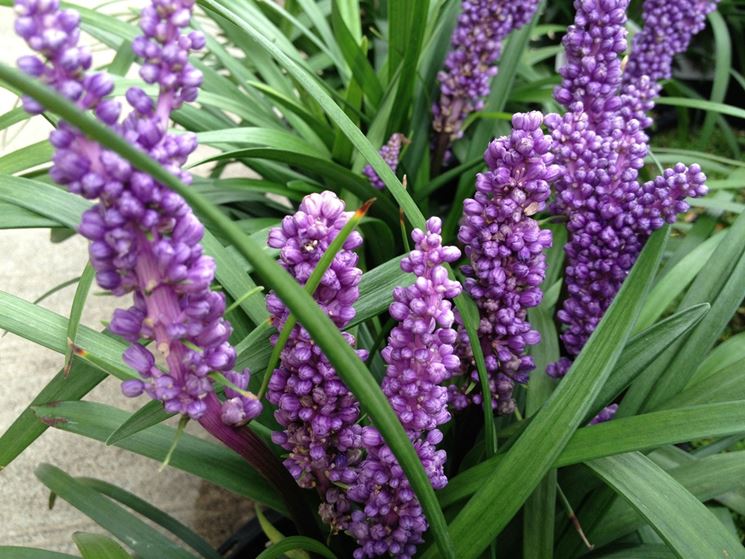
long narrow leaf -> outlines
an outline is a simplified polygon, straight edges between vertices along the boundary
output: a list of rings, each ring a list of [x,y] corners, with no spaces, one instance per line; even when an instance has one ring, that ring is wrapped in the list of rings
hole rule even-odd
[[[81,553],[84,559],[131,559],[131,556],[117,543],[113,540],[103,535],[82,532],[73,533],[73,540]]]
[[[740,559],[745,557],[745,548],[722,525],[713,514],[690,493],[650,460],[638,453],[600,459],[589,463],[589,467],[631,505],[641,515],[645,518],[670,548],[681,558],[712,559]]]
[[[117,486],[98,479],[86,478],[76,478],[79,482],[124,505],[170,532],[207,559],[220,559],[220,555],[200,536],[183,524],[171,516],[133,494]]]
[[[285,508],[278,496],[260,475],[236,454],[222,446],[184,433],[172,454],[169,466],[188,472],[248,498],[263,503],[280,512],[284,512]],[[33,407],[37,417],[50,426],[103,442],[127,417],[128,413],[107,405],[90,402],[61,402],[56,404]],[[176,429],[163,425],[156,425],[118,442],[116,446],[147,457],[162,463],[171,448]]]
[[[136,552],[143,559],[161,559],[165,557],[176,559],[194,559],[194,556],[177,546],[154,529],[132,515],[123,508],[104,497],[92,489],[85,486],[61,470],[49,464],[42,464],[36,468],[35,474],[51,491],[85,514]]]

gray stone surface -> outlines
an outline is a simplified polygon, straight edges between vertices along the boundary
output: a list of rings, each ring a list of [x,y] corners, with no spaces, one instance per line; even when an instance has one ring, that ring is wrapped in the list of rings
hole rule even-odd
[[[117,484],[148,500],[198,531],[214,543],[220,542],[251,516],[251,505],[198,479],[170,468],[158,473],[159,464],[116,448],[51,429],[46,434],[0,474],[0,545],[27,545],[61,551],[75,551],[70,536],[75,530],[102,531],[83,515],[59,499],[51,512],[47,507],[48,491],[33,475],[34,467],[44,462],[53,464],[72,474],[100,478]],[[87,259],[86,243],[81,237],[74,237],[60,244],[51,244],[47,230],[0,230],[0,289],[31,301],[54,286],[79,275]],[[12,334],[0,338],[0,433],[4,431],[63,364],[63,357]],[[50,126],[39,116],[27,124],[15,126],[6,133],[0,133],[0,156],[45,138]],[[15,58],[26,51],[25,45],[12,33],[12,11],[0,6],[0,61],[13,64]],[[82,323],[100,329],[102,320],[107,320],[115,307],[126,303],[107,296],[91,296],[86,306]],[[108,379],[86,398],[132,410],[146,401],[142,398],[134,402],[120,395],[117,379]],[[42,306],[67,316],[75,287],[71,286],[46,299]],[[15,107],[16,97],[0,88],[0,115]],[[120,2],[111,8],[121,13],[126,4],[141,6],[142,2]],[[80,3],[93,7],[98,2],[84,1]],[[96,55],[106,60],[106,52]]]

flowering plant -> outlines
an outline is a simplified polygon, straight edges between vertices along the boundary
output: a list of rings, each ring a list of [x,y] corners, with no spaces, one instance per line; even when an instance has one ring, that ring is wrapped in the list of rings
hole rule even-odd
[[[389,1],[149,0],[134,22],[52,0],[14,0],[15,30],[28,47],[14,69],[0,64],[0,83],[21,95],[22,105],[0,117],[1,127],[41,114],[53,125],[48,141],[0,157],[0,228],[48,227],[87,238],[89,262],[79,278],[68,317],[0,290],[0,327],[66,355],[63,367],[0,438],[0,467],[6,467],[49,427],[123,447],[191,473],[272,509],[289,520],[294,534],[282,535],[260,517],[270,544],[259,557],[483,557],[721,557],[745,557],[733,519],[743,513],[744,450],[730,451],[745,435],[744,343],[733,318],[745,295],[745,217],[736,197],[739,146],[726,116],[744,118],[745,110],[723,103],[730,71],[728,30],[715,0],[645,1],[636,15],[626,0],[575,0],[572,6],[535,0]],[[87,514],[116,538],[76,533],[75,542],[83,557],[221,557],[198,536],[149,505],[42,464],[36,474],[52,492]],[[708,16],[719,52],[710,101],[663,95],[663,84],[674,84],[676,63],[706,26]],[[708,110],[700,129],[703,144],[721,136],[736,158],[657,146],[659,104]],[[101,332],[80,323],[92,282],[122,303]],[[82,399],[109,375],[121,381],[122,398],[139,398],[135,413]],[[97,71],[81,32],[117,53]],[[57,557],[44,551],[5,546],[0,557]],[[187,422],[197,422],[214,442],[183,433]],[[178,543],[138,519],[143,515],[172,532]],[[562,5],[572,16],[564,31]]]

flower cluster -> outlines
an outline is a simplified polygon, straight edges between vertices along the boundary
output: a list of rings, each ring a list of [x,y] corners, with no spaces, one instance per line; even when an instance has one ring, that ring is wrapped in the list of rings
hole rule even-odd
[[[282,352],[279,366],[272,374],[266,398],[277,407],[275,417],[285,431],[273,433],[273,441],[290,452],[284,464],[302,488],[318,488],[322,498],[321,517],[337,531],[347,528],[350,505],[341,487],[355,481],[353,465],[361,458],[360,443],[361,427],[357,424],[360,414],[357,400],[340,379],[324,354],[301,325],[295,325]],[[344,211],[344,203],[331,191],[306,195],[295,214],[285,217],[280,226],[273,229],[268,238],[268,246],[280,250],[280,264],[301,284],[305,284],[325,252],[349,219],[350,214]],[[355,316],[353,305],[359,295],[358,286],[362,271],[356,267],[358,257],[353,251],[362,244],[362,237],[356,232],[352,232],[326,272],[314,294],[315,299],[337,327],[342,328]],[[273,291],[266,299],[273,324],[280,330],[290,313]],[[344,333],[345,340],[352,346],[356,343],[352,335]],[[365,351],[358,352],[364,359]]]
[[[406,137],[400,133],[394,133],[385,145],[381,147],[379,152],[381,156],[394,173],[397,169],[403,144],[407,143]],[[373,187],[379,190],[383,190],[385,185],[373,168],[368,163],[362,171],[367,177]]]
[[[625,102],[644,128],[651,126],[652,120],[647,114],[654,106],[654,100],[659,94],[661,87],[658,82],[671,77],[674,57],[687,49],[693,37],[705,27],[706,15],[715,10],[719,0],[681,0],[674,2],[667,2],[663,0],[645,0],[643,7],[643,28],[634,37],[623,77],[623,90]]]
[[[634,109],[640,105],[631,98],[634,88],[623,88],[620,55],[626,48],[626,12],[628,0],[576,0],[577,15],[564,40],[567,52],[567,66],[562,70],[563,82],[556,92],[556,98],[569,109],[563,116],[549,115],[546,122],[552,134],[557,161],[565,169],[557,181],[554,211],[566,215],[570,237],[566,247],[567,263],[564,282],[567,295],[557,316],[565,327],[561,336],[566,352],[572,357],[578,354],[612,301],[650,234],[688,209],[685,197],[704,195],[706,179],[699,166],[678,164],[653,180],[643,183],[639,182],[639,172],[648,153],[648,139]],[[561,378],[570,367],[570,359],[565,358],[549,367],[549,374]]]
[[[166,411],[201,419],[210,403],[219,406],[208,373],[223,372],[240,388],[246,387],[248,372],[234,373],[235,352],[228,340],[232,327],[224,320],[225,296],[209,289],[215,273],[215,262],[204,254],[200,241],[205,230],[183,199],[112,152],[105,149],[63,121],[49,138],[56,151],[50,176],[73,192],[99,202],[84,213],[79,232],[90,241],[89,252],[99,286],[120,295],[133,293],[133,307],[115,312],[109,329],[131,343],[123,358],[140,376],[124,382],[121,390],[130,397],[144,392],[164,402]],[[90,73],[91,55],[79,45],[79,14],[69,10],[60,11],[57,0],[16,0],[17,31],[42,58],[27,55],[19,60],[19,67],[53,87],[83,110],[94,110],[98,118],[186,182],[190,176],[180,168],[197,145],[194,134],[173,135],[167,131],[171,112],[185,101],[195,100],[202,75],[188,63],[188,54],[206,43],[200,32],[181,33],[190,20],[193,0],[157,0],[143,10],[140,22],[144,35],[134,41],[135,52],[146,59],[140,71],[143,79],[160,87],[156,103],[138,87],[127,90],[126,99],[134,110],[119,123],[121,104],[107,97],[113,89],[113,80],[104,74]],[[252,396],[242,391],[231,391],[221,417],[235,424],[257,415],[261,406]],[[167,367],[163,370],[143,341],[154,341],[153,347]],[[34,113],[42,109],[27,98],[24,105]]]
[[[485,99],[488,95],[491,78],[497,73],[496,63],[501,53],[502,42],[511,32],[523,26],[531,20],[539,4],[538,0],[464,0],[456,28],[451,39],[451,48],[444,65],[444,70],[439,73],[440,99],[433,107],[433,129],[439,134],[444,135],[450,143],[462,136],[461,125],[470,114],[483,108]]]
[[[449,421],[447,389],[443,385],[461,366],[453,347],[456,337],[451,299],[461,292],[460,284],[449,279],[444,263],[455,262],[461,255],[456,247],[442,246],[440,218],[432,218],[427,221],[426,231],[416,229],[411,233],[416,248],[401,261],[401,269],[416,276],[415,283],[406,288],[396,287],[389,313],[399,323],[393,328],[382,354],[388,370],[381,386],[414,445],[434,488],[441,489],[447,482],[444,472],[445,451],[435,449],[443,436],[437,427]],[[428,526],[422,510],[397,460],[374,427],[364,427],[361,438],[367,457],[359,464],[356,481],[348,490],[349,498],[362,505],[362,509],[353,511],[349,530],[361,546],[353,555],[357,559],[387,554],[405,559],[413,556]]]
[[[510,136],[495,140],[486,148],[485,159],[490,171],[477,176],[475,199],[467,199],[464,204],[464,214],[458,236],[471,263],[462,269],[466,276],[465,289],[477,304],[480,312],[479,336],[481,340],[493,396],[493,405],[500,414],[509,414],[515,409],[512,394],[514,383],[525,383],[529,372],[534,368],[533,359],[525,353],[528,347],[540,342],[540,334],[528,323],[527,310],[540,304],[542,298],[541,285],[545,276],[546,265],[544,252],[552,243],[551,231],[542,229],[532,216],[543,209],[550,193],[549,183],[557,178],[560,171],[550,150],[552,142],[540,129],[544,117],[538,112],[513,115],[513,131]],[[463,408],[469,403],[469,396],[453,386],[451,396],[455,408]],[[471,372],[471,378],[477,382],[478,377],[472,366],[472,359],[463,360]],[[471,398],[477,404],[481,402],[481,395],[477,393]],[[467,338],[462,346],[468,347]]]

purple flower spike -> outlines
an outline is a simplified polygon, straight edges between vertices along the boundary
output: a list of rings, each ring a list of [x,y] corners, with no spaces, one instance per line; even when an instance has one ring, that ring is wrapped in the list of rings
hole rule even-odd
[[[667,37],[671,42],[665,49],[683,49],[711,5],[700,1],[701,17],[686,20],[700,22],[684,32],[678,23],[684,19],[678,9],[690,9],[689,3],[669,3],[664,8],[659,2],[647,0],[645,10],[654,10],[657,16],[645,15],[646,24],[672,25],[671,29],[645,30],[634,46],[626,73],[622,77],[620,57],[626,40],[625,23],[628,0],[576,0],[577,17],[564,41],[568,55],[567,65],[562,71],[565,80],[556,92],[556,98],[570,109],[564,116],[548,115],[546,122],[552,134],[557,161],[565,170],[557,180],[554,212],[564,214],[568,220],[569,241],[566,245],[565,298],[557,315],[564,328],[561,337],[567,356],[549,367],[547,373],[558,378],[565,374],[607,310],[650,235],[665,224],[674,222],[677,214],[689,210],[685,198],[706,195],[705,176],[698,165],[677,165],[651,181],[641,184],[638,176],[648,152],[648,138],[643,130],[652,122],[646,115],[657,93],[656,80],[669,75],[672,53],[664,61],[655,59],[649,37]],[[662,12],[676,15],[663,17]]]
[[[705,28],[706,15],[715,10],[719,0],[680,0],[673,2],[662,0],[645,0],[643,7],[643,28],[633,39],[629,58],[623,76],[623,90],[625,103],[645,129],[652,125],[652,120],[647,114],[654,106],[654,99],[659,95],[661,88],[658,82],[672,77],[672,64],[675,56],[686,51],[693,37]]]
[[[442,246],[440,218],[430,218],[425,231],[416,229],[411,233],[416,247],[401,263],[401,270],[415,274],[417,279],[410,287],[394,289],[390,313],[399,323],[391,332],[382,354],[387,366],[387,373],[381,386],[414,445],[435,489],[440,489],[448,483],[443,471],[446,456],[445,451],[435,449],[443,437],[437,427],[449,421],[447,389],[443,385],[461,366],[453,347],[456,337],[451,299],[460,294],[461,284],[449,279],[444,264],[456,261],[461,255],[456,247]],[[359,466],[356,482],[349,488],[349,497],[363,507],[353,512],[349,531],[357,540],[360,546],[353,555],[357,559],[387,554],[407,559],[413,556],[428,526],[422,510],[397,460],[374,427],[364,427],[362,439],[367,455]]]
[[[493,395],[493,406],[499,414],[510,414],[514,409],[513,384],[527,382],[528,374],[534,367],[532,358],[527,355],[527,348],[540,342],[540,334],[528,323],[527,310],[540,304],[542,298],[541,285],[545,277],[546,265],[544,251],[553,243],[550,231],[541,228],[532,216],[544,209],[550,192],[549,185],[560,173],[560,169],[554,162],[551,139],[541,131],[543,116],[538,112],[513,115],[513,134],[492,142],[486,150],[485,159],[490,170],[477,176],[475,198],[466,200],[458,238],[465,246],[465,253],[471,264],[462,268],[466,277],[465,289],[478,305],[480,316],[479,332]],[[481,404],[481,393],[468,396],[453,385],[451,396],[453,404],[458,410],[470,402]],[[460,332],[464,363],[473,381],[478,382],[478,376],[474,369],[464,328]]]
[[[406,137],[400,133],[394,133],[385,145],[381,147],[379,152],[381,156],[394,173],[398,166],[401,151],[403,144],[407,143]],[[385,185],[373,168],[368,163],[362,171],[367,177],[373,187],[379,190],[383,190]]]
[[[246,389],[248,378],[232,371],[236,353],[228,341],[232,328],[224,319],[225,297],[209,289],[215,274],[215,262],[204,254],[200,243],[205,229],[182,198],[147,175],[134,170],[127,161],[90,140],[63,121],[49,138],[56,149],[50,176],[70,191],[99,202],[84,213],[79,232],[91,241],[89,252],[99,285],[117,295],[134,294],[134,305],[128,310],[116,310],[109,329],[132,343],[122,357],[141,377],[123,382],[122,392],[129,397],[145,393],[164,402],[165,410],[201,420],[208,411],[232,424],[249,420],[261,411],[259,402],[246,393],[229,392],[222,414],[209,374],[218,371]],[[139,88],[131,88],[125,97],[134,110],[119,123],[120,104],[108,98],[114,83],[106,74],[90,73],[90,54],[79,45],[79,15],[71,10],[60,11],[57,0],[16,0],[17,31],[42,58],[24,56],[18,64],[26,72],[42,79],[84,110],[90,110],[123,137],[154,158],[185,182],[191,177],[181,168],[197,145],[194,134],[174,135],[168,132],[171,112],[185,101],[195,100],[202,75],[187,62],[191,51],[204,45],[204,39],[197,31],[185,35],[181,30],[191,18],[192,0],[156,0],[143,10],[140,22],[144,35],[134,40],[134,52],[145,60],[140,71],[143,79],[160,87],[155,102]],[[142,338],[153,342],[149,347],[140,344]],[[165,367],[156,365],[156,354]]]
[[[536,12],[539,2],[535,0],[463,0],[458,22],[451,39],[451,50],[445,61],[444,68],[438,75],[440,86],[440,99],[433,107],[433,127],[436,133],[446,135],[450,143],[462,136],[461,127],[466,118],[472,113],[482,109],[489,92],[491,78],[497,73],[496,63],[501,53],[502,43],[509,33],[528,23]]]
[[[589,127],[594,128],[605,126],[609,114],[617,110],[619,105],[617,94],[622,79],[621,56],[627,48],[625,24],[627,7],[629,0],[575,0],[575,24],[571,25],[562,41],[566,55],[566,63],[560,72],[563,79],[561,85],[555,90],[555,99],[568,109],[580,102],[588,116]]]
[[[348,498],[341,488],[355,480],[353,466],[361,459],[360,440],[361,428],[357,423],[360,415],[358,402],[338,377],[333,367],[302,325],[295,325],[282,352],[279,367],[273,372],[266,398],[277,407],[275,417],[285,430],[274,434],[274,441],[290,452],[284,464],[302,488],[318,488],[323,502],[320,508],[321,518],[336,530],[346,529],[350,510]],[[284,218],[281,225],[271,231],[268,240],[269,247],[280,249],[280,264],[301,284],[305,284],[326,250],[350,218],[351,213],[345,211],[344,203],[333,193],[327,191],[306,196],[295,214]],[[358,256],[352,251],[361,245],[363,238],[356,232],[352,232],[334,259],[314,294],[314,298],[339,328],[343,328],[354,316],[353,305],[359,296],[358,286],[362,272],[356,267]],[[280,330],[290,312],[273,291],[267,297],[267,304],[274,325]],[[352,347],[355,343],[354,337],[344,332],[344,337]],[[357,351],[364,358],[367,352]]]

